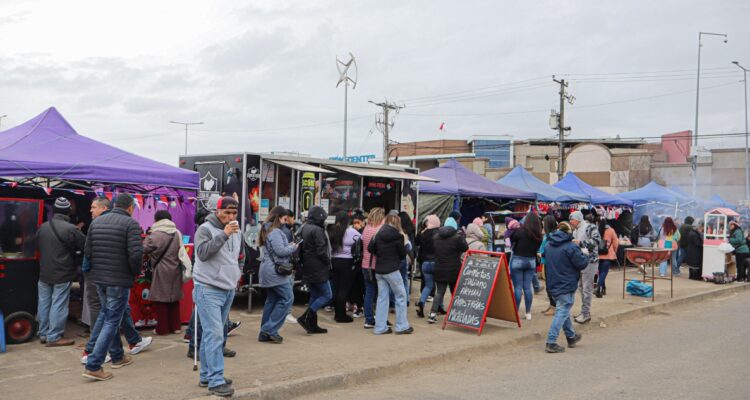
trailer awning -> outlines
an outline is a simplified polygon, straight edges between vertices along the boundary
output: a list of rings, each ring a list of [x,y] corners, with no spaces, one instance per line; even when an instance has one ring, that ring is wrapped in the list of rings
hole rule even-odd
[[[266,158],[266,160],[295,170],[307,172],[326,173],[334,173],[334,171],[329,170],[308,164],[300,162],[294,161],[281,160]]]
[[[418,181],[439,182],[438,180],[405,171],[379,168],[369,168],[334,165],[326,165],[329,167],[345,172],[360,176],[375,177],[381,178],[398,179]]]

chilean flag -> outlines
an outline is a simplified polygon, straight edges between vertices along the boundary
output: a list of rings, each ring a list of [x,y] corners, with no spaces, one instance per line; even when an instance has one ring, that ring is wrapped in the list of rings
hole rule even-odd
[[[445,130],[445,124],[446,123],[442,122],[439,127],[439,130]]]

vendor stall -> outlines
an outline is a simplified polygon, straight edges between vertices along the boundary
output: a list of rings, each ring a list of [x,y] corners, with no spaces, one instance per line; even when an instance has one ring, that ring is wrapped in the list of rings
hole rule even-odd
[[[85,232],[90,222],[89,211],[91,200],[97,196],[105,196],[111,199],[119,193],[132,193],[138,202],[134,216],[145,230],[151,225],[156,209],[169,209],[178,228],[187,235],[193,235],[194,199],[198,183],[198,174],[173,167],[127,152],[78,134],[55,108],[49,108],[31,120],[0,133],[0,196],[0,242],[3,246],[0,254],[0,305],[4,314],[9,342],[23,342],[32,338],[35,332],[34,316],[37,308],[37,283],[39,275],[39,256],[34,239],[35,231],[41,223],[52,216],[51,203],[59,196],[68,198],[74,209],[73,223],[79,225]]]
[[[474,219],[491,211],[497,211],[518,201],[533,202],[536,197],[533,193],[496,183],[470,170],[452,158],[440,167],[424,171],[421,175],[433,178],[440,182],[421,182],[419,186],[419,207],[421,215],[437,214],[443,221],[453,209],[458,210],[462,213],[463,220],[458,222],[465,226]],[[497,240],[498,224],[503,224],[503,219],[493,219],[491,236]]]
[[[238,152],[225,154],[184,156],[180,158],[180,168],[197,172],[200,178],[200,190],[197,195],[199,208],[206,208],[210,196],[235,195],[240,199],[240,220],[248,254],[241,286],[241,292],[249,292],[250,287],[257,287],[257,274],[259,266],[257,240],[261,224],[274,206],[281,206],[294,212],[295,218],[300,222],[312,206],[321,206],[328,212],[330,224],[334,221],[336,213],[343,211],[351,213],[357,209],[366,212],[375,207],[383,207],[386,211],[393,210],[406,211],[415,221],[417,217],[418,181],[437,181],[432,178],[420,175],[416,169],[397,166],[374,165],[288,155]]]
[[[702,277],[709,280],[713,279],[715,273],[722,273],[732,277],[736,277],[736,268],[734,264],[732,254],[728,253],[729,220],[741,217],[738,213],[728,208],[716,208],[707,212],[704,217],[704,240],[702,273]]]

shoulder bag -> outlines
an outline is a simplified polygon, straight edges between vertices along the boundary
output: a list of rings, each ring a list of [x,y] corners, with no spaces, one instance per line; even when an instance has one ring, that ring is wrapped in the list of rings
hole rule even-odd
[[[81,266],[83,259],[83,252],[79,249],[71,247],[70,243],[63,241],[59,234],[59,233],[55,227],[53,218],[49,222],[49,224],[53,233],[57,240],[71,255],[76,266]]]
[[[273,250],[268,244],[268,240],[265,245],[266,251],[268,251],[269,256],[271,260],[274,265],[274,271],[279,275],[283,276],[287,276],[291,275],[294,271],[294,266],[291,262],[280,263],[276,261]]]
[[[158,265],[162,260],[166,253],[169,249],[176,235],[173,235],[168,242],[165,248],[159,256],[155,261],[150,257],[148,262],[147,269],[153,271]],[[180,269],[184,271],[184,266],[180,265]]]

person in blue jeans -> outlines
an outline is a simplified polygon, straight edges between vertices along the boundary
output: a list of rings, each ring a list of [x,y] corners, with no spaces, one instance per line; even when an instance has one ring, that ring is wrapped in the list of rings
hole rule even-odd
[[[393,333],[392,329],[387,324],[390,292],[394,293],[396,320],[396,334],[411,334],[414,330],[410,326],[407,318],[406,291],[399,268],[401,261],[406,255],[406,241],[408,240],[401,230],[401,223],[398,215],[388,215],[385,219],[385,223],[378,232],[376,236],[368,245],[368,251],[376,257],[375,274],[378,287],[378,296],[376,309],[374,334],[378,335]]]
[[[585,254],[588,250],[573,243],[572,228],[568,222],[561,222],[556,231],[549,236],[547,245],[545,249],[545,268],[548,290],[556,303],[555,313],[546,339],[545,351],[549,353],[562,353],[566,349],[556,343],[561,329],[563,329],[569,348],[576,347],[582,336],[574,330],[571,318],[571,310],[573,306],[578,285],[582,271],[589,266],[589,257]]]
[[[123,318],[121,319],[120,328],[129,346],[130,354],[134,355],[139,353],[150,345],[152,341],[152,337],[142,337],[136,329],[131,314],[131,310],[129,305],[126,301],[125,309],[123,313]],[[92,328],[89,340],[86,344],[81,361],[85,365],[89,356],[93,351],[97,340],[105,323],[105,318],[98,318]],[[102,304],[107,299],[99,297]],[[106,357],[105,363],[111,358]]]
[[[83,376],[95,380],[103,380],[112,379],[113,373],[101,369],[108,352],[111,357],[113,369],[118,369],[133,363],[132,357],[124,354],[119,333],[120,326],[126,309],[130,290],[136,277],[141,271],[143,252],[141,237],[141,228],[137,221],[131,217],[134,210],[134,198],[127,194],[120,194],[115,201],[115,209],[95,219],[89,228],[84,251],[85,255],[90,261],[91,269],[88,276],[95,284],[103,307],[97,320],[101,320],[101,328],[92,351],[87,360]]]
[[[293,304],[294,298],[292,287],[292,275],[281,275],[277,273],[276,266],[290,264],[290,259],[297,248],[296,243],[289,243],[287,236],[281,228],[286,222],[287,210],[277,205],[269,214],[260,232],[259,244],[264,250],[259,272],[259,282],[261,287],[265,289],[266,297],[258,340],[262,342],[281,344],[284,338],[279,333]]]
[[[362,243],[363,249],[362,272],[365,286],[364,301],[363,305],[365,318],[364,327],[366,329],[374,328],[375,324],[375,317],[373,305],[377,292],[377,283],[374,270],[376,262],[376,257],[368,250],[370,242],[374,239],[381,228],[385,217],[385,212],[383,208],[375,207],[369,211],[365,228],[362,233]]]
[[[436,215],[432,214],[425,217],[425,227],[422,231],[418,233],[415,239],[415,243],[418,249],[418,258],[421,263],[421,274],[423,286],[419,300],[417,303],[417,314],[419,318],[424,318],[424,307],[428,297],[432,292],[434,288],[434,275],[435,255],[434,238],[440,226],[440,218]]]
[[[535,212],[531,212],[524,219],[522,227],[514,231],[510,238],[513,253],[510,264],[510,269],[516,303],[516,310],[520,311],[520,307],[521,297],[524,297],[526,316],[527,321],[531,319],[531,309],[534,292],[532,288],[532,282],[536,274],[536,257],[543,239],[541,221],[539,217]]]
[[[38,334],[41,340],[47,347],[68,346],[74,344],[74,341],[63,337],[67,318],[71,285],[76,278],[76,271],[80,261],[76,254],[81,254],[85,243],[85,237],[70,221],[69,215],[71,207],[67,199],[60,197],[54,203],[54,216],[49,220],[41,225],[36,235],[40,257],[40,263],[38,287],[38,301],[37,316],[39,323],[39,329]]]
[[[321,207],[313,205],[308,212],[307,220],[301,229],[301,236],[302,240],[301,247],[303,267],[303,280],[308,286],[310,294],[308,309],[296,320],[308,334],[321,334],[328,333],[327,329],[321,328],[318,324],[318,311],[330,303],[333,297],[330,283],[331,259],[331,246],[325,230],[325,222],[328,213]]]
[[[202,330],[199,352],[200,362],[200,371],[199,386],[208,388],[209,394],[225,397],[233,395],[232,380],[224,377],[224,351],[223,347],[226,323],[228,319],[230,308],[235,295],[235,289],[241,274],[242,242],[239,224],[236,220],[238,213],[238,201],[231,197],[226,196],[218,199],[215,213],[208,216],[203,224],[197,230],[195,236],[195,261],[193,273],[194,286],[193,295],[197,314]]]

